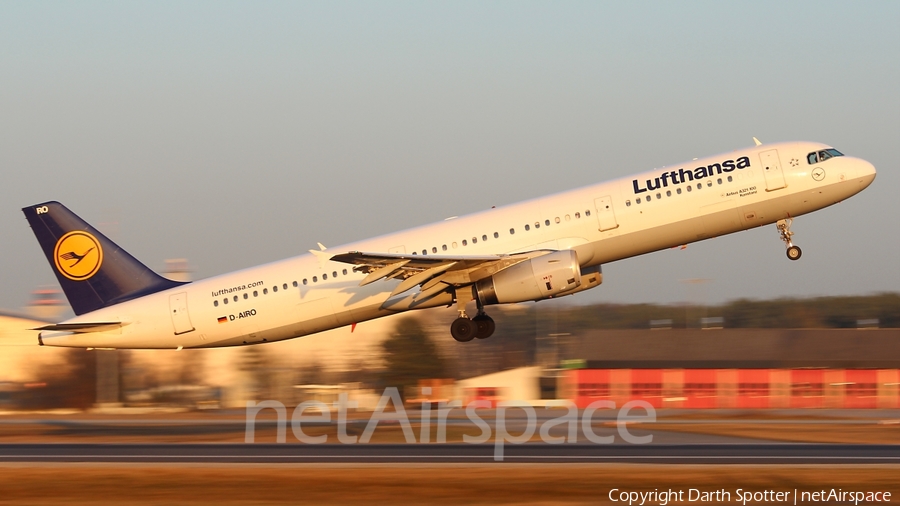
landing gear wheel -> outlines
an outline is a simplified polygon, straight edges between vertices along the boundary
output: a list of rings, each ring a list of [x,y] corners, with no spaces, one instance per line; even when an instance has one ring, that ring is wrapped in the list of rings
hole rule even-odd
[[[451,325],[451,334],[453,338],[459,342],[468,342],[475,338],[477,333],[477,326],[473,321],[467,318],[461,317],[453,321]]]
[[[802,253],[800,248],[792,244],[792,237],[794,234],[790,229],[793,219],[788,217],[787,219],[777,220],[776,227],[779,233],[781,240],[784,242],[787,249],[786,254],[789,259],[793,261],[798,260],[801,256]]]
[[[474,317],[472,321],[475,323],[477,331],[475,337],[479,339],[485,339],[489,337],[494,333],[495,327],[494,320],[489,316],[485,314],[481,314]]]

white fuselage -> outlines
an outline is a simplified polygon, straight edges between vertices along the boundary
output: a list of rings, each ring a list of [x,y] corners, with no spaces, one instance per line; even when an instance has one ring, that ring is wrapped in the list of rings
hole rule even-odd
[[[353,265],[328,260],[329,255],[352,251],[456,255],[508,254],[536,250],[575,250],[581,267],[588,267],[776,222],[835,204],[865,189],[875,177],[874,166],[858,158],[842,155],[811,166],[806,154],[829,147],[808,141],[757,146],[510,205],[328,249],[326,254],[308,254],[198,281],[81,315],[67,322],[123,322],[123,327],[99,333],[42,332],[44,345],[107,348],[187,348],[241,345],[290,339],[407,310],[409,298],[418,288],[390,297],[398,280],[382,280],[360,287],[364,274],[353,271]],[[452,303],[449,294],[426,307]],[[776,168],[765,173],[765,163]]]

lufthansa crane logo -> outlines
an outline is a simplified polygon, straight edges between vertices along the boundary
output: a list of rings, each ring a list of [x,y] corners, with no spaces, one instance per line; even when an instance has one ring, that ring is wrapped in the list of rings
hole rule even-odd
[[[54,252],[55,266],[60,273],[67,278],[76,281],[82,281],[91,278],[100,268],[103,258],[102,248],[98,240],[91,234],[81,231],[74,231],[66,234],[57,241]]]

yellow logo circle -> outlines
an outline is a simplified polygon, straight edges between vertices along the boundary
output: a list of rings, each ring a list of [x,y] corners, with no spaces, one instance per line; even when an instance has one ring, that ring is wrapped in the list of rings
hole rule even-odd
[[[74,231],[66,234],[57,241],[55,248],[54,257],[57,270],[66,277],[75,281],[82,281],[91,278],[100,268],[103,258],[103,252],[99,241],[91,234],[81,231]]]

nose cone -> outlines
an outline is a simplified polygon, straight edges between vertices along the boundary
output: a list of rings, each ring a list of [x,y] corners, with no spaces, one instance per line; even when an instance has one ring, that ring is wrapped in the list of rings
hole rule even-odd
[[[869,186],[874,180],[876,176],[876,170],[874,166],[870,162],[863,160],[859,160],[859,164],[857,169],[858,177],[863,185],[863,187]]]

